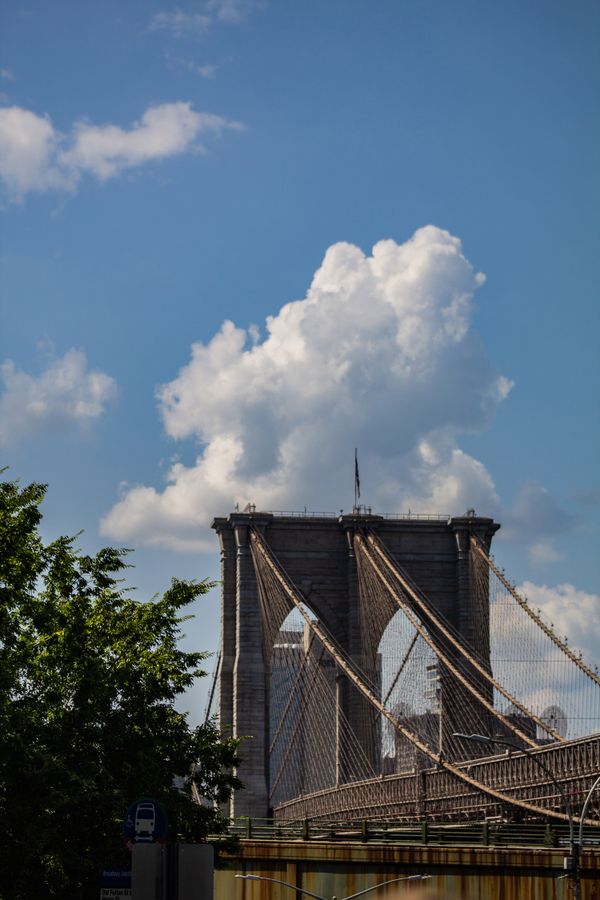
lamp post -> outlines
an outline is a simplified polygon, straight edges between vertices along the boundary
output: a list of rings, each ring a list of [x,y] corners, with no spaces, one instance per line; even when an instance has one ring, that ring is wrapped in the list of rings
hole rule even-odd
[[[575,842],[574,831],[574,821],[571,803],[556,778],[550,770],[537,756],[532,754],[529,750],[509,740],[477,734],[471,734],[453,733],[453,737],[482,744],[503,745],[517,750],[527,756],[543,770],[557,789],[565,807],[569,824],[569,857],[564,860],[564,868],[573,873],[574,895],[575,900],[580,900],[579,867],[579,845]],[[584,810],[588,803],[595,786],[594,783],[584,805]],[[580,843],[582,831],[580,826]]]
[[[295,891],[309,896],[316,900],[329,900],[329,899],[297,886],[285,881],[269,877],[250,874],[236,874],[235,878],[246,880],[271,882],[285,886]],[[430,878],[432,876],[419,874],[419,875],[404,876],[386,881],[372,886],[343,898],[340,900],[352,900],[367,893],[390,884],[401,882],[422,880]],[[334,896],[331,900],[338,900]]]
[[[596,788],[600,783],[600,777],[599,775],[592,785],[587,795],[582,808],[580,820],[578,839],[579,848],[583,848],[583,830],[585,817],[589,803]]]

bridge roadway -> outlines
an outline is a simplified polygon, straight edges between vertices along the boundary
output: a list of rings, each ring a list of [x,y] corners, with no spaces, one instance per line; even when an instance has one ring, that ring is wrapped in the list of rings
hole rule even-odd
[[[215,874],[215,900],[301,900],[303,895],[282,886],[266,882],[235,879],[236,873],[250,874],[282,880],[296,887],[322,896],[343,898],[382,882],[405,875],[426,874],[431,879],[423,883],[427,894],[423,897],[419,884],[392,886],[366,895],[374,900],[389,900],[404,895],[408,900],[431,896],[441,900],[447,897],[460,900],[567,900],[571,893],[567,878],[560,879],[568,849],[474,847],[462,846],[404,846],[354,842],[278,841],[242,840],[235,856],[222,856],[222,866]],[[600,847],[585,848],[581,856],[580,875],[581,900],[597,900],[600,895]]]
[[[600,772],[600,733],[536,749],[526,754],[518,751],[463,762],[459,765],[478,781],[506,795],[506,804],[472,788],[440,767],[428,768],[413,773],[390,775],[359,782],[353,782],[288,801],[274,810],[275,820],[282,821],[325,819],[350,820],[369,818],[421,821],[481,820],[485,817],[530,817],[528,809],[510,804],[510,799],[520,799],[538,809],[543,807],[554,817],[565,820],[564,804],[554,784],[532,757],[536,757],[551,771],[570,801],[575,818],[591,785]]]

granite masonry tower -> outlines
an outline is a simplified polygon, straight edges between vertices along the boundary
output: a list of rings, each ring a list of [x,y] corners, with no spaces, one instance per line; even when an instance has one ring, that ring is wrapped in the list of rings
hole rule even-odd
[[[373,656],[373,646],[377,647],[382,635],[362,634],[359,621],[358,578],[352,540],[354,529],[367,525],[374,529],[386,548],[436,607],[472,647],[489,629],[488,610],[475,602],[471,589],[469,539],[474,533],[487,550],[499,526],[491,519],[467,515],[463,517],[387,517],[358,513],[336,516],[261,513],[252,509],[247,512],[236,512],[212,522],[220,540],[222,589],[221,655],[219,682],[219,715],[222,734],[238,737],[252,736],[241,747],[243,763],[239,774],[246,788],[236,794],[231,815],[265,817],[270,815],[268,741],[269,726],[268,671],[264,658],[261,609],[249,540],[251,526],[257,528],[265,537],[274,554],[306,600],[308,606],[350,656],[360,662]],[[357,735],[361,735],[361,702],[345,711]],[[477,647],[479,654],[485,656],[486,648]],[[364,735],[365,747],[370,736]]]

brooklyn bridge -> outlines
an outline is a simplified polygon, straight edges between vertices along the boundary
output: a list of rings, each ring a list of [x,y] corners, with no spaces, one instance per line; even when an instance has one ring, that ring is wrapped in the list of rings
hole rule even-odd
[[[213,522],[221,544],[222,588],[222,639],[217,677],[221,731],[242,739],[244,790],[236,793],[231,811],[234,816],[274,817],[277,821],[387,819],[396,821],[547,820],[578,822],[583,802],[600,773],[600,676],[509,580],[490,555],[492,539],[499,525],[470,511],[464,517],[418,516],[383,517],[362,506],[347,515],[264,513],[251,507]],[[597,801],[590,804],[585,821],[598,826],[600,818]]]

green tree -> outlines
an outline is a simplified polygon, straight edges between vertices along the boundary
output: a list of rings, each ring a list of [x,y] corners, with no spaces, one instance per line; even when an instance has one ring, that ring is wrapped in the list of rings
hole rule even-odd
[[[7,481],[0,483],[0,897],[5,900],[97,897],[100,869],[129,862],[121,834],[124,812],[140,796],[151,796],[163,804],[169,817],[169,840],[201,841],[228,826],[218,807],[240,783],[230,774],[237,761],[235,741],[223,740],[212,723],[192,728],[173,703],[203,673],[199,666],[207,654],[183,652],[178,646],[185,607],[209,590],[212,584],[174,581],[162,598],[138,603],[121,586],[127,551],[103,548],[94,557],[77,553],[73,538],[62,537],[46,546],[38,533],[45,487]],[[204,804],[194,803],[191,771]]]

